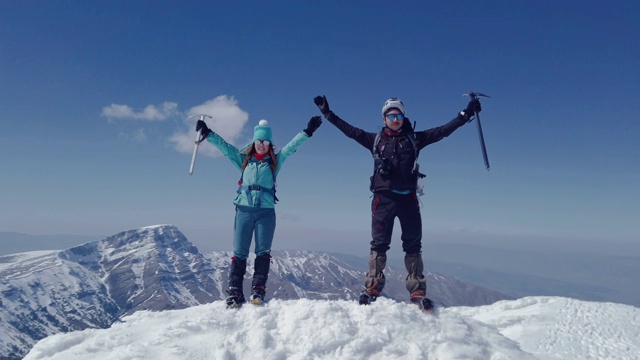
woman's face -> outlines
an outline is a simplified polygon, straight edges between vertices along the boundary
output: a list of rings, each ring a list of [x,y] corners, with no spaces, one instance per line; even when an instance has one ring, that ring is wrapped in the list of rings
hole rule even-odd
[[[255,140],[254,143],[255,152],[261,155],[268,153],[270,145],[270,142],[267,140]]]

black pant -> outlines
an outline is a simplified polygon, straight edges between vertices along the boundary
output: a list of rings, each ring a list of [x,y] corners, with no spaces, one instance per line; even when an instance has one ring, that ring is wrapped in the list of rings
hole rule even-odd
[[[408,194],[399,194],[389,191],[374,192],[371,208],[372,208],[372,233],[371,250],[381,253],[386,253],[390,246],[395,217],[399,219],[402,233],[401,236],[403,251],[406,253],[417,253],[421,252],[422,224],[419,203],[415,191]]]

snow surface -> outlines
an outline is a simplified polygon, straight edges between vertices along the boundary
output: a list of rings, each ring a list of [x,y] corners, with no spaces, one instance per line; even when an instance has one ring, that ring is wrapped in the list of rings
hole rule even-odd
[[[34,251],[15,254],[10,255],[0,256],[0,271],[8,270],[14,267],[22,267],[25,265],[21,262],[28,262],[26,263],[36,262],[42,259],[47,258],[52,258],[60,252],[57,250],[42,250],[40,251]],[[30,273],[34,272],[33,268],[30,270],[24,269]]]
[[[589,302],[557,297],[527,297],[518,300],[501,301],[491,305],[476,307],[456,307],[441,309],[435,314],[423,313],[415,306],[382,298],[370,306],[360,306],[355,301],[293,300],[272,300],[263,306],[246,305],[239,310],[227,310],[221,301],[180,310],[157,312],[141,311],[125,318],[108,329],[94,329],[55,335],[41,340],[24,359],[196,359],[258,359],[262,360],[325,359],[517,359],[640,359],[640,308],[618,304]]]

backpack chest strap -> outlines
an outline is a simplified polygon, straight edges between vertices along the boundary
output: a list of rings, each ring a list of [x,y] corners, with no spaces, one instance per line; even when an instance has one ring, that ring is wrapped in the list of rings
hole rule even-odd
[[[253,207],[253,199],[251,195],[251,191],[259,191],[260,193],[257,199],[257,207],[261,207],[262,192],[270,193],[274,198],[274,203],[278,201],[278,200],[275,194],[275,187],[270,189],[259,185],[246,185],[244,186],[240,185],[237,191],[238,195],[243,192],[245,193],[249,206]]]

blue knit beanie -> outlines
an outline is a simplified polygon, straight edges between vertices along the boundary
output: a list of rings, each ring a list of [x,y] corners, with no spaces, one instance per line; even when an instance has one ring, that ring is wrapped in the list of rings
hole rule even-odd
[[[268,121],[263,119],[259,121],[259,125],[257,125],[254,129],[253,141],[258,140],[267,140],[272,143],[272,133],[271,129],[268,125]]]

